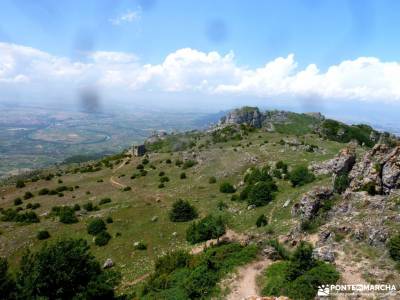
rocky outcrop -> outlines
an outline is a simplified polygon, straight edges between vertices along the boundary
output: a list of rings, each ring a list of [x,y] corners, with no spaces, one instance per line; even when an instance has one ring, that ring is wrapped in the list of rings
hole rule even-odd
[[[351,170],[355,163],[356,159],[355,151],[349,148],[343,148],[337,156],[330,160],[326,161],[322,163],[313,164],[309,167],[312,172],[316,175],[336,174],[347,173]]]
[[[303,222],[314,218],[318,212],[323,202],[331,198],[333,194],[333,189],[328,187],[317,187],[302,196],[302,198],[299,203],[296,203],[292,208],[292,215],[299,215]]]
[[[391,190],[400,188],[400,146],[397,146],[391,149],[386,144],[378,144],[370,151],[368,151],[360,161],[356,163],[349,175],[350,183],[350,189],[353,191],[361,190],[368,186],[374,187],[376,193],[390,193]]]
[[[265,118],[265,115],[261,113],[257,107],[244,107],[242,108],[233,110],[225,116],[220,119],[219,125],[241,124],[245,124],[250,125],[257,128],[261,128],[262,125]]]
[[[328,262],[334,262],[335,260],[335,253],[331,247],[329,246],[325,246],[323,247],[315,248],[313,251],[312,255],[314,259],[320,260]]]

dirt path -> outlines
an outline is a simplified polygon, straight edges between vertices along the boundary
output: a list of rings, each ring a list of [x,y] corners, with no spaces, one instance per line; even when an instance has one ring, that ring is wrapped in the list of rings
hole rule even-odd
[[[247,299],[251,297],[260,297],[260,292],[257,283],[257,277],[262,274],[263,270],[269,265],[270,265],[272,261],[268,259],[264,259],[249,264],[242,267],[238,269],[238,274],[230,285],[230,293],[226,299],[229,300],[242,300]]]
[[[127,186],[119,182],[115,179],[115,176],[111,176],[109,180],[112,185],[118,188],[124,188]],[[113,170],[113,174],[114,173],[123,167],[129,159],[130,158],[127,158],[122,161],[122,162],[117,168]]]

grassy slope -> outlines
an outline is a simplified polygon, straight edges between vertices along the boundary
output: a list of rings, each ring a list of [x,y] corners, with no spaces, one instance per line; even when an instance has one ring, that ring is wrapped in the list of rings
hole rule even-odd
[[[57,219],[41,217],[41,223],[21,226],[14,223],[0,222],[0,255],[9,257],[10,263],[14,268],[25,248],[36,249],[44,242],[36,240],[36,234],[39,229],[48,229],[53,240],[60,237],[81,237],[91,242],[93,252],[101,262],[110,257],[116,262],[116,266],[123,274],[122,290],[127,290],[134,280],[152,270],[154,257],[174,248],[190,247],[185,240],[186,223],[173,223],[168,220],[168,211],[173,201],[179,198],[189,199],[199,210],[201,216],[218,211],[216,205],[221,199],[238,212],[224,211],[229,220],[229,227],[240,232],[261,232],[266,229],[256,229],[255,219],[263,212],[270,217],[270,222],[276,234],[288,232],[291,224],[290,208],[303,192],[314,186],[329,182],[328,178],[321,178],[311,184],[301,188],[292,188],[286,181],[278,181],[279,193],[275,201],[264,207],[248,211],[246,203],[234,202],[230,201],[231,195],[220,193],[218,189],[220,181],[228,181],[237,185],[243,178],[243,174],[248,167],[283,160],[291,166],[299,164],[307,164],[313,161],[321,161],[334,156],[343,145],[336,142],[324,141],[313,135],[307,135],[306,139],[307,143],[318,145],[325,150],[324,154],[295,151],[278,143],[285,135],[260,131],[252,132],[245,140],[210,145],[207,149],[170,153],[153,153],[149,155],[150,162],[156,166],[156,171],[147,167],[148,175],[131,180],[129,176],[137,171],[135,167],[142,159],[134,158],[113,174],[113,170],[107,169],[93,173],[62,175],[63,185],[73,186],[79,185],[80,189],[70,192],[65,192],[65,197],[51,196],[36,196],[32,199],[24,201],[24,205],[29,202],[39,202],[42,206],[35,211],[40,215],[50,211],[52,206],[78,203],[82,204],[91,199],[96,204],[102,197],[111,197],[112,203],[101,206],[101,210],[89,213],[80,218],[80,223],[68,225],[60,224]],[[86,231],[86,225],[92,216],[113,216],[114,223],[108,225],[108,230],[113,238],[106,247],[96,247]],[[58,186],[58,177],[49,182],[41,180],[17,190],[13,187],[5,187],[1,189],[0,206],[4,208],[13,207],[13,198],[23,195],[27,190],[36,193],[41,187],[53,188]],[[188,179],[179,179],[179,175],[183,170],[174,164],[175,159],[183,159],[194,152],[200,164],[185,170]],[[124,192],[112,186],[109,180],[112,175],[120,182],[132,187],[132,191]],[[170,180],[162,190],[158,188],[160,171],[164,171]],[[135,241],[142,241],[148,244],[147,251],[134,251],[133,246]],[[217,184],[208,184],[209,176],[217,176]],[[288,198],[292,203],[286,208],[282,207]],[[251,140],[252,145],[238,148],[238,144],[245,145]],[[251,163],[249,157],[257,157],[257,163]],[[172,158],[173,164],[164,163],[167,158]],[[158,222],[151,222],[152,216],[158,216]],[[201,144],[207,138],[203,136],[197,144]],[[117,232],[122,233],[120,237],[114,237]],[[122,173],[127,176],[118,178]],[[260,146],[267,139],[268,143]],[[173,231],[179,234],[173,236]],[[96,181],[103,178],[101,183]],[[86,191],[92,192],[87,196]]]

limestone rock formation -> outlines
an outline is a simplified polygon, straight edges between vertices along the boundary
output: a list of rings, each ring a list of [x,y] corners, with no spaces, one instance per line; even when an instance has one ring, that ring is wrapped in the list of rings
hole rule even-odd
[[[369,185],[374,186],[376,193],[390,193],[391,190],[400,188],[400,146],[397,146],[391,149],[390,147],[384,144],[378,144],[370,151],[368,151],[360,161],[356,163],[349,175],[350,183],[350,189],[353,191],[361,190]]]
[[[350,171],[354,165],[356,161],[356,157],[355,153],[352,149],[348,148],[343,148],[340,152],[336,157],[327,161],[320,163],[314,164],[310,166],[310,170],[316,175],[337,174],[346,172],[346,173]]]
[[[292,208],[292,215],[299,215],[303,221],[307,220],[311,220],[318,212],[321,206],[322,202],[329,199],[333,194],[333,189],[329,187],[317,187],[305,194],[303,196],[299,203],[296,203]]]
[[[221,118],[220,123],[220,125],[239,124],[245,124],[250,125],[257,128],[261,128],[263,122],[265,118],[265,115],[261,113],[257,107],[244,107],[242,108],[233,110],[225,116]]]

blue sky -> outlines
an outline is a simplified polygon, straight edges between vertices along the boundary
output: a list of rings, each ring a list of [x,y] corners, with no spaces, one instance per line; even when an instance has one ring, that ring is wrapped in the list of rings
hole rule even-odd
[[[29,46],[57,55],[75,57],[77,50],[95,50],[132,52],[148,63],[160,63],[166,55],[178,49],[188,47],[207,52],[214,50],[223,53],[233,50],[239,63],[244,65],[258,66],[278,56],[284,56],[294,52],[300,65],[315,63],[322,69],[346,59],[352,59],[359,56],[375,56],[385,60],[394,60],[398,58],[400,18],[398,16],[400,1],[376,0],[327,0],[323,1],[313,0],[246,1],[232,0],[194,1],[154,0],[130,1],[106,0],[65,1],[21,0],[2,0],[0,12],[0,41],[9,42]],[[139,11],[140,19],[114,26],[110,20],[130,11]]]
[[[370,119],[391,115],[400,108],[400,66],[399,55],[400,1],[390,0],[255,0],[251,1],[227,0],[180,1],[172,0],[72,0],[66,1],[34,0],[2,0],[0,6],[0,102],[50,102],[63,103],[78,101],[84,95],[94,95],[103,101],[166,107],[186,107],[193,110],[220,110],[242,105],[332,111],[351,120],[357,113],[365,119],[366,111],[381,111],[376,115],[367,114]]]

